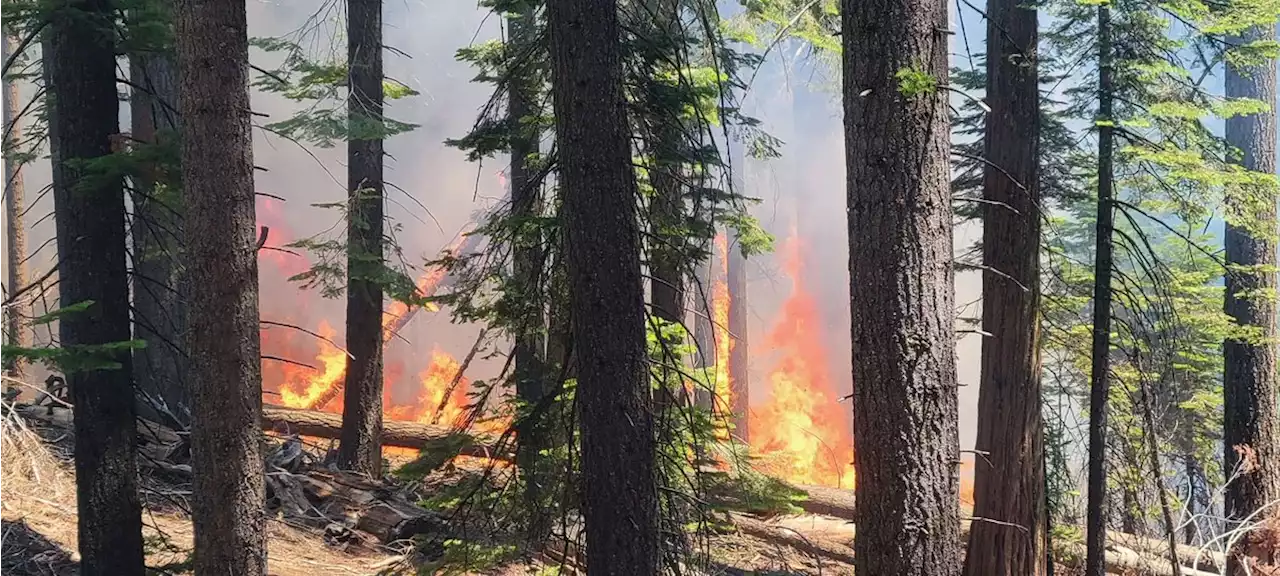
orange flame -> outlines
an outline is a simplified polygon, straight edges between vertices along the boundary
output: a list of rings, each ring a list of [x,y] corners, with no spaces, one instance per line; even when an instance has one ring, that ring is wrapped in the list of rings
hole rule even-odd
[[[852,429],[849,409],[839,403],[839,397],[830,374],[826,348],[820,337],[821,325],[818,307],[801,282],[800,242],[793,235],[784,247],[786,256],[784,269],[793,282],[793,289],[768,337],[768,345],[782,354],[767,377],[773,394],[768,403],[752,412],[750,420],[750,438],[755,449],[762,457],[762,468],[794,483],[853,488],[854,482]]]
[[[715,239],[716,260],[719,269],[713,280],[712,307],[712,328],[714,344],[714,375],[713,386],[715,403],[713,408],[717,414],[729,414],[732,406],[729,360],[732,349],[735,343],[728,330],[731,298],[727,282],[728,242],[726,234],[718,234]],[[717,427],[717,439],[727,440],[727,431]]]
[[[317,370],[308,375],[298,370],[285,370],[289,378],[279,386],[282,404],[289,407],[303,408],[312,404],[325,392],[344,378],[348,358],[346,353],[330,342],[334,336],[335,332],[328,322],[321,320],[317,333],[329,340],[317,340],[321,349],[315,356]]]

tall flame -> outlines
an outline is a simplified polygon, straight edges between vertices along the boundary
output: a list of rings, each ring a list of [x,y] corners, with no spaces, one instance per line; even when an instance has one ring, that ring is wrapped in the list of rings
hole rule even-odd
[[[854,485],[852,428],[849,408],[841,404],[830,371],[826,348],[821,338],[821,324],[817,305],[801,281],[802,265],[799,242],[794,236],[784,245],[785,255],[784,271],[792,279],[792,291],[767,339],[768,346],[782,354],[768,374],[772,395],[766,404],[752,411],[749,423],[753,447],[762,457],[762,468],[794,483],[850,488]]]
[[[714,344],[714,409],[717,414],[729,414],[732,406],[729,360],[732,349],[735,343],[728,330],[729,322],[731,298],[727,282],[728,242],[726,235],[722,233],[717,235],[714,242],[716,254],[715,261],[718,267],[717,273],[713,273],[712,312],[712,328]],[[717,436],[721,439],[727,439],[727,431],[717,426]]]

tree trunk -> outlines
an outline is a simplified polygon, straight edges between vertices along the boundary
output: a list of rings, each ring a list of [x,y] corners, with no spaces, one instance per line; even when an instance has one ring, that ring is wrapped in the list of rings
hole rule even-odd
[[[26,266],[26,226],[22,215],[25,208],[23,168],[16,157],[16,148],[22,140],[22,129],[17,117],[18,111],[19,91],[16,83],[6,79],[4,83],[3,128],[9,136],[4,145],[4,184],[7,241],[6,260],[8,294],[15,294],[26,286],[28,281]],[[25,328],[26,319],[31,317],[30,297],[16,298],[4,311],[6,336],[5,345],[29,348],[32,344],[31,332]],[[5,360],[6,374],[21,381],[25,376],[27,360],[16,356],[11,356]],[[5,30],[3,60],[7,61],[17,48],[17,39]]]
[[[49,21],[44,44],[50,107],[49,127],[58,254],[59,302],[62,308],[91,301],[88,309],[59,318],[59,340],[65,349],[116,344],[130,340],[126,259],[125,205],[121,181],[98,174],[85,163],[111,155],[113,138],[119,131],[113,36],[103,33],[114,25],[111,4],[103,0],[72,1]],[[65,373],[76,415],[74,423],[80,575],[89,576],[140,575],[144,573],[140,506],[137,490],[135,417],[130,355],[126,350],[84,352],[102,361],[118,364],[114,369],[93,368]]]
[[[245,0],[178,0],[176,32],[184,132],[182,148],[183,187],[187,213],[185,232],[190,287],[188,349],[193,351],[190,368],[193,411],[191,438],[193,471],[194,572],[198,574],[234,574],[238,576],[266,576],[264,482],[259,425],[261,414],[261,372],[252,144],[248,84],[248,46]]]
[[[695,316],[694,325],[694,339],[697,347],[694,365],[705,371],[714,369],[715,359],[715,342],[712,316],[712,301],[714,297],[713,270],[714,252],[709,252],[705,260],[697,264],[697,277],[693,285],[693,292]],[[694,391],[695,404],[705,410],[711,410],[713,406],[712,400],[713,392],[704,386],[697,386]]]
[[[526,119],[535,113],[535,91],[529,76],[531,72],[527,67],[517,67],[519,56],[532,48],[536,38],[535,22],[532,7],[510,16],[511,84],[509,90],[509,124],[516,132],[512,139],[509,175],[513,219],[519,223],[513,235],[515,280],[513,297],[519,302],[514,309],[525,311],[524,318],[516,323],[514,362],[517,397],[527,405],[536,406],[546,393],[548,379],[544,369],[545,339],[543,335],[546,323],[542,285],[544,254],[543,233],[538,225],[529,223],[540,214],[539,191],[533,184],[528,164],[529,156],[538,152],[538,133]],[[550,536],[553,518],[547,500],[551,490],[550,473],[541,452],[549,446],[549,419],[543,414],[522,422],[518,435],[518,463],[524,482],[524,506],[527,517],[525,536],[528,543],[539,546]]]
[[[1037,62],[1037,12],[1019,0],[989,0],[987,11],[987,73],[986,102],[992,110],[987,113],[984,138],[983,209],[983,331],[992,335],[982,340],[982,348],[976,449],[986,454],[975,461],[974,516],[997,522],[976,522],[971,529],[964,570],[966,576],[1039,576],[1047,571],[1044,455],[1040,375],[1039,308],[1040,193],[1038,179],[1040,113]]]
[[[163,167],[153,164],[146,167],[132,182],[133,223],[132,229],[134,337],[148,344],[133,353],[134,375],[141,400],[138,409],[143,416],[183,429],[190,424],[191,402],[186,380],[185,351],[181,348],[186,326],[185,286],[181,282],[182,204],[180,194],[172,185],[179,175],[164,174]],[[130,55],[130,78],[134,86],[130,99],[132,128],[131,134],[136,146],[175,145],[179,128],[177,70],[172,54],[157,52],[135,52]]]
[[[658,515],[653,422],[646,362],[644,297],[639,258],[640,246],[636,207],[637,189],[632,168],[626,107],[623,95],[617,0],[563,0],[547,4],[561,189],[563,194],[562,212],[574,349],[578,368],[577,400],[581,419],[581,443],[588,572],[594,576],[625,575],[656,575],[659,571]]]
[[[730,383],[730,399],[735,435],[745,443],[749,441],[749,396],[750,388],[749,375],[748,292],[746,274],[747,260],[737,239],[733,236],[734,241],[730,242],[726,263],[727,289],[730,298],[729,305],[728,331],[733,342],[729,355],[728,372]],[[745,196],[745,154],[744,143],[730,138],[727,144],[730,153],[732,168],[731,181],[734,193]]]
[[[348,0],[348,51],[350,96],[348,102],[348,179],[349,197],[348,232],[347,349],[351,356],[346,370],[344,388],[343,431],[337,460],[341,467],[380,477],[382,464],[381,456],[383,343],[382,319],[383,291],[380,279],[383,275],[383,142],[381,133],[383,117],[382,0]]]
[[[1106,454],[1107,407],[1110,385],[1110,347],[1113,210],[1113,130],[1110,124],[1103,122],[1098,125],[1098,185],[1094,293],[1090,388],[1086,539],[1085,576],[1103,576],[1106,569]],[[1112,121],[1112,68],[1110,7],[1101,3],[1098,7],[1099,96],[1098,120]]]
[[[947,76],[948,3],[944,0],[846,0],[842,3],[843,63],[854,400],[857,530],[855,573],[949,576],[959,573],[959,469],[957,377],[955,364],[954,299],[951,206],[949,186],[949,127],[946,91],[898,84],[905,71],[943,83]]]
[[[1197,514],[1197,503],[1198,495],[1196,489],[1196,483],[1198,475],[1198,463],[1196,457],[1192,454],[1183,454],[1184,472],[1187,484],[1187,494],[1185,499],[1187,511],[1186,516],[1190,518],[1195,518]],[[1198,521],[1189,521],[1184,528],[1184,544],[1189,546],[1195,543]]]
[[[730,298],[729,305],[728,331],[733,342],[729,355],[728,369],[730,392],[730,401],[733,417],[734,435],[744,442],[749,442],[749,355],[747,305],[746,259],[736,241],[729,246],[727,257],[727,287]]]
[[[1225,239],[1226,261],[1229,268],[1226,278],[1225,311],[1238,325],[1256,327],[1265,340],[1249,341],[1231,339],[1224,341],[1224,427],[1225,467],[1229,478],[1243,459],[1240,450],[1253,453],[1247,459],[1246,470],[1225,487],[1226,518],[1239,522],[1268,503],[1280,498],[1280,449],[1277,426],[1276,336],[1276,244],[1273,238],[1277,228],[1274,190],[1245,190],[1245,194],[1261,194],[1262,198],[1244,199],[1228,194],[1228,212],[1240,213],[1265,232],[1254,237],[1239,221],[1227,223]],[[1259,114],[1227,118],[1224,133],[1229,144],[1241,150],[1244,169],[1275,176],[1276,172],[1276,139],[1277,72],[1274,59],[1264,65],[1243,68],[1227,65],[1224,94],[1229,98],[1249,98],[1264,101],[1271,109]],[[1273,26],[1250,30],[1240,43],[1276,38]],[[1232,551],[1230,571],[1235,572],[1242,560],[1243,549]]]

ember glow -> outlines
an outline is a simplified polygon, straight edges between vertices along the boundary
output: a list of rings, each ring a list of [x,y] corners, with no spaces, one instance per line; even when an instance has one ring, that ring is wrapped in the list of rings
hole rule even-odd
[[[785,255],[784,271],[792,281],[792,291],[767,337],[767,345],[778,357],[769,371],[767,380],[771,393],[768,402],[752,410],[749,422],[753,451],[761,456],[761,468],[793,483],[846,488],[854,487],[853,450],[850,406],[840,403],[835,381],[831,376],[826,347],[821,337],[822,329],[818,307],[802,282],[802,263],[799,240],[793,234],[783,247]]]

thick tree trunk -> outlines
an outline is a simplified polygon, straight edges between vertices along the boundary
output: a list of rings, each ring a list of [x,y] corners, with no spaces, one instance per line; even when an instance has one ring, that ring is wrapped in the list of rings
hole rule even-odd
[[[526,311],[525,318],[517,323],[514,353],[516,391],[520,401],[535,407],[549,388],[544,359],[546,322],[542,285],[544,254],[543,232],[536,224],[521,224],[514,234],[515,299],[520,302],[515,309]],[[512,138],[509,176],[513,218],[518,222],[529,222],[540,214],[539,191],[533,182],[528,164],[529,156],[538,152],[538,134],[525,119],[535,113],[535,89],[528,80],[529,70],[515,68],[511,74],[512,84],[509,90],[509,125],[519,132]],[[525,419],[518,433],[518,462],[524,481],[524,506],[527,517],[525,536],[528,543],[539,546],[550,536],[553,520],[547,500],[551,489],[551,471],[547,470],[541,452],[550,445],[548,418],[543,414],[538,417]],[[533,11],[529,8],[510,17],[510,46],[518,56],[533,48],[536,33]]]
[[[6,227],[6,261],[8,294],[15,294],[27,285],[26,254],[26,226],[22,215],[25,208],[23,170],[16,156],[16,147],[22,139],[22,128],[17,117],[18,111],[19,92],[16,82],[4,80],[3,129],[9,136],[4,145],[4,183]],[[32,343],[31,332],[25,328],[26,319],[31,317],[30,297],[21,297],[5,307],[5,343],[11,346],[30,347]],[[26,360],[18,357],[5,358],[5,370],[9,376],[20,380],[24,378],[27,364]],[[3,60],[8,61],[11,53],[17,49],[18,40],[5,29]]]
[[[379,279],[383,276],[383,143],[381,133],[372,138],[368,131],[382,131],[383,108],[382,0],[348,0],[349,123],[348,158],[349,211],[348,218],[348,275],[346,344],[351,357],[346,370],[344,387],[343,432],[338,457],[340,467],[380,477],[382,464],[380,436],[382,429],[383,332],[382,327],[383,290]]]
[[[992,335],[982,340],[982,348],[976,449],[986,453],[975,463],[974,516],[997,521],[975,523],[970,532],[964,572],[968,576],[1039,576],[1047,571],[1043,429],[1041,411],[1039,328],[1039,285],[1040,197],[1038,181],[1039,123],[1040,118],[1037,65],[1037,12],[1019,0],[990,0],[987,9],[988,42],[986,102],[992,110],[986,114],[984,145],[983,221],[983,331]]]
[[[1098,125],[1098,185],[1091,363],[1089,419],[1089,432],[1085,575],[1090,576],[1103,576],[1106,568],[1105,532],[1107,522],[1106,499],[1106,434],[1108,414],[1110,347],[1113,210],[1113,128],[1105,122]],[[1112,69],[1110,7],[1101,3],[1098,7],[1099,96],[1098,119],[1108,121],[1112,120]]]
[[[132,229],[134,337],[148,344],[133,352],[134,374],[140,397],[139,413],[175,427],[188,427],[191,416],[190,392],[187,386],[183,342],[186,325],[185,287],[181,281],[182,204],[180,192],[171,186],[179,175],[163,174],[161,166],[151,165],[132,181],[133,221]],[[134,87],[130,96],[132,135],[135,145],[174,145],[179,130],[177,68],[172,55],[158,52],[130,53],[130,77]]]
[[[1280,432],[1277,428],[1277,356],[1275,340],[1277,336],[1275,291],[1277,287],[1275,231],[1277,218],[1273,191],[1262,190],[1263,197],[1250,200],[1228,195],[1229,211],[1238,211],[1266,232],[1255,237],[1239,222],[1228,222],[1225,239],[1227,266],[1238,266],[1227,271],[1225,311],[1236,323],[1261,329],[1260,341],[1228,340],[1224,342],[1224,437],[1226,470],[1229,478],[1242,460],[1243,452],[1249,452],[1247,471],[1228,483],[1225,495],[1226,516],[1238,522],[1280,496]],[[1226,119],[1225,133],[1228,143],[1243,152],[1241,164],[1248,170],[1276,175],[1277,105],[1277,73],[1274,59],[1264,65],[1242,69],[1228,64],[1225,83],[1226,97],[1260,99],[1271,108],[1266,112]],[[1273,26],[1251,30],[1241,42],[1276,39]],[[1232,571],[1236,570],[1244,552],[1240,549],[1232,553]],[[1244,192],[1258,194],[1257,189]]]
[[[111,4],[101,0],[74,1],[50,20],[44,44],[50,105],[49,128],[58,252],[59,302],[62,308],[92,301],[86,311],[65,315],[59,319],[59,338],[63,348],[94,347],[130,340],[126,259],[125,206],[121,182],[95,174],[84,163],[111,155],[113,138],[119,131],[113,38],[101,32],[113,26]],[[130,358],[126,350],[90,353],[119,367],[73,371],[65,375],[77,415],[74,423],[80,575],[88,576],[143,575],[141,510],[137,492],[135,411]]]
[[[855,571],[859,574],[952,576],[959,573],[959,468],[957,379],[955,366],[954,297],[949,170],[949,125],[946,92],[937,88],[916,90],[897,79],[906,71],[944,82],[947,76],[948,3],[944,0],[845,0],[842,4],[843,64],[851,305],[858,532]]]
[[[571,318],[578,377],[577,399],[581,420],[581,443],[588,572],[594,576],[625,575],[656,575],[659,571],[658,515],[653,420],[646,363],[644,294],[641,277],[639,227],[636,216],[637,188],[632,168],[626,107],[623,92],[617,0],[563,0],[547,4],[560,175]]]
[[[190,368],[194,415],[191,436],[193,472],[194,571],[198,574],[234,574],[238,576],[266,576],[264,484],[259,423],[261,416],[261,370],[252,146],[248,82],[248,46],[245,0],[178,0],[176,34],[184,134],[182,148],[183,186],[187,215],[185,233],[190,286],[188,348],[193,351]]]

